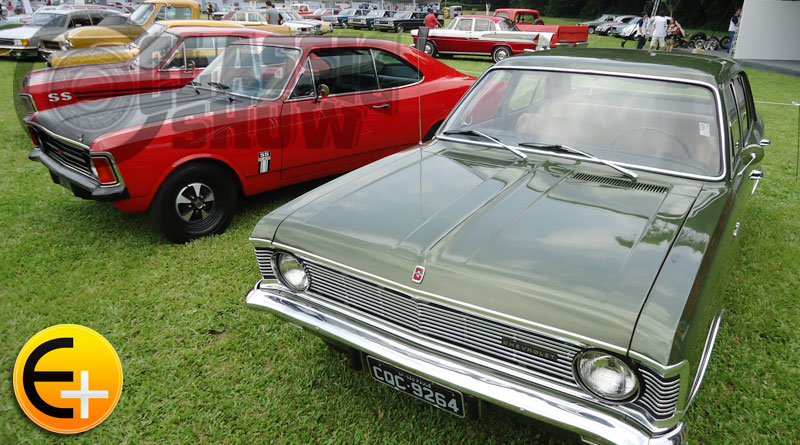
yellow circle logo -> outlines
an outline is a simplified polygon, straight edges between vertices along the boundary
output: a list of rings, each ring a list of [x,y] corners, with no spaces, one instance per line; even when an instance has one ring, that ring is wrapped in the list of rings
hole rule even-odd
[[[50,327],[34,335],[21,350],[15,364],[13,376],[13,386],[18,403],[29,418],[43,428],[57,433],[72,434],[86,431],[98,425],[110,415],[119,400],[123,382],[121,363],[114,349],[108,341],[94,330],[78,325],[65,324]]]

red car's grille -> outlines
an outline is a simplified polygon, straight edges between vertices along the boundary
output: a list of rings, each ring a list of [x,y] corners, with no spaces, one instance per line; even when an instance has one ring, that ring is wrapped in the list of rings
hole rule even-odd
[[[41,149],[50,157],[63,165],[79,172],[92,178],[91,159],[88,151],[84,149],[71,145],[52,136],[46,132],[33,127],[33,130],[41,143]]]

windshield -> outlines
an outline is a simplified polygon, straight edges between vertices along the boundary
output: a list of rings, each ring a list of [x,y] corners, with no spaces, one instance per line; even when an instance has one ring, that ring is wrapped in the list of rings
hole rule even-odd
[[[143,25],[152,14],[155,8],[155,6],[151,4],[145,4],[140,6],[129,16],[130,23],[137,25]]]
[[[511,21],[506,19],[507,20],[502,20],[498,22],[498,26],[500,30],[505,31],[519,31],[515,23]]]
[[[154,24],[132,42],[132,46],[136,47],[141,49],[146,47],[155,40],[155,38],[161,34],[166,30],[166,26],[157,23]]]
[[[411,12],[407,11],[402,11],[394,14],[393,18],[403,19],[407,19],[411,17]]]
[[[385,11],[381,10],[372,10],[365,16],[368,17],[382,17]]]
[[[161,62],[179,40],[179,36],[164,32],[152,38],[147,46],[143,48],[139,54],[134,58],[132,62],[142,68],[149,69],[153,69],[159,66]]]
[[[123,15],[109,15],[102,19],[97,25],[103,26],[118,25],[125,24],[127,21],[127,16]]]
[[[284,20],[303,20],[305,19],[298,14],[299,13],[291,12],[282,12],[281,14],[284,18]]]
[[[298,49],[275,46],[249,45],[232,45],[221,56],[216,58],[194,81],[196,86],[259,99],[275,99],[280,96],[293,72],[301,53]]]
[[[355,14],[355,9],[346,9],[344,10],[343,10],[337,15],[342,16],[351,16]]]
[[[65,27],[67,22],[67,17],[65,14],[43,13],[35,13],[27,23],[28,26],[57,27]]]
[[[488,73],[452,113],[443,127],[443,132],[479,131],[512,146],[539,145],[564,145],[585,151],[602,159],[634,167],[639,166],[695,175],[718,177],[722,170],[721,146],[715,98],[711,90],[702,86],[683,83],[624,77],[574,73],[503,69]],[[450,137],[472,140],[476,139],[454,134]]]

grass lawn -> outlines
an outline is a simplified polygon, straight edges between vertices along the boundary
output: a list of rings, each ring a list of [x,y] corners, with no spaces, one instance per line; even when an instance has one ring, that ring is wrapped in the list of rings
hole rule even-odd
[[[560,443],[562,438],[532,422],[522,421],[498,409],[479,422],[458,419],[373,382],[367,374],[351,371],[344,358],[331,351],[322,341],[270,316],[245,308],[242,297],[260,276],[247,238],[260,216],[320,183],[301,185],[246,199],[226,234],[181,245],[166,244],[151,231],[144,215],[127,215],[106,204],[80,200],[52,182],[44,167],[26,159],[32,143],[13,112],[14,63],[3,60],[0,64],[0,104],[0,164],[4,169],[0,184],[0,330],[4,337],[0,350],[0,444],[56,442],[103,443],[429,443]],[[796,297],[800,284],[800,196],[795,178],[797,107],[758,104],[772,142],[762,166],[767,178],[760,185],[739,237],[742,246],[730,275],[727,310],[710,367],[701,391],[688,415],[690,440],[695,443],[790,443],[798,440],[800,377],[800,306]],[[16,404],[10,376],[18,351],[33,334],[49,326],[63,323],[78,323],[99,331],[114,345],[122,361],[125,383],[117,409],[104,423],[89,432],[67,438],[47,432],[29,421]],[[756,100],[785,103],[800,99],[800,79],[748,69]],[[488,58],[456,58],[444,62],[473,75],[490,66]],[[616,39],[592,36],[592,46],[619,46]],[[347,30],[335,34],[398,36]],[[399,38],[410,43],[407,33]]]

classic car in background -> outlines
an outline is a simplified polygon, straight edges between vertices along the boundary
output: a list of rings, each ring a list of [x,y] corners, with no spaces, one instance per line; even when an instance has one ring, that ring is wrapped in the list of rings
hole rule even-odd
[[[392,31],[402,33],[408,30],[416,29],[424,25],[424,19],[428,12],[398,11],[393,16],[386,18],[382,18],[374,20],[374,28],[383,32]],[[441,18],[438,18],[439,23],[443,26],[445,21]]]
[[[588,27],[588,33],[592,35],[595,31],[597,26],[602,24],[608,22],[614,21],[614,18],[622,14],[603,14],[594,20],[581,22],[576,24],[580,26],[584,26]]]
[[[323,21],[331,23],[335,27],[347,28],[349,18],[356,17],[365,16],[371,11],[364,9],[351,9],[344,9],[334,15],[327,15],[320,17]]]
[[[0,56],[4,55],[16,58],[38,58],[40,41],[49,39],[62,34],[67,30],[99,23],[102,19],[110,15],[120,15],[120,12],[100,6],[96,7],[88,6],[41,7],[24,26],[7,29],[0,31]]]
[[[726,286],[737,240],[749,232],[744,212],[763,175],[757,168],[764,154],[763,123],[756,112],[745,72],[729,59],[638,51],[577,49],[563,52],[541,52],[502,61],[484,73],[446,120],[432,142],[419,149],[395,154],[328,183],[265,215],[250,235],[262,277],[245,298],[250,308],[266,310],[350,354],[352,362],[380,382],[457,416],[476,414],[476,398],[567,429],[590,443],[677,444],[686,442],[685,414],[699,390],[722,319]]]
[[[83,198],[110,201],[123,212],[149,212],[154,228],[168,240],[179,242],[224,231],[233,216],[238,194],[250,195],[279,187],[350,170],[429,138],[474,80],[408,46],[384,40],[313,37],[291,38],[274,37],[235,42],[185,88],[167,92],[112,98],[40,111],[26,118],[35,146],[29,157],[45,164],[55,182]],[[87,112],[85,105],[91,105],[96,112]]]
[[[128,44],[119,46],[107,46],[69,50],[59,50],[40,45],[40,54],[47,60],[48,66],[55,67],[99,63],[120,62],[129,60],[136,56],[140,51],[169,29],[181,27],[211,27],[244,28],[239,25],[228,23],[205,20],[165,20],[154,24],[132,42]]]
[[[318,20],[323,20],[323,16],[333,16],[339,13],[341,9],[335,8],[320,8],[305,17]]]
[[[376,19],[393,16],[396,12],[389,10],[371,10],[367,15],[358,17],[352,17],[348,19],[348,26],[354,29],[365,29],[374,30],[375,28],[374,23]]]
[[[53,39],[54,43],[45,43],[46,49],[71,49],[88,48],[102,46],[115,46],[124,45],[132,41],[146,30],[157,20],[200,19],[200,10],[199,3],[193,0],[145,0],[128,18],[124,24],[104,24],[92,26],[85,26],[78,29],[73,29]]]
[[[222,20],[230,23],[234,23],[251,28],[265,30],[276,34],[289,36],[290,35],[310,35],[314,34],[313,26],[296,23],[272,24],[268,24],[268,19],[264,11],[252,10],[237,10],[230,12],[224,16]]]
[[[531,9],[511,8],[504,8],[495,10],[494,17],[500,17],[507,18],[516,24],[517,28],[522,31],[541,32],[552,33],[553,35],[550,40],[550,47],[555,48],[559,46],[576,46],[580,44],[588,43],[588,31],[586,27],[574,25],[545,25],[540,15],[538,10]]]
[[[293,26],[290,24],[295,24],[299,27],[310,27],[310,33],[318,35],[328,33],[333,31],[333,26],[331,23],[320,20],[308,18],[308,16],[302,16],[296,12],[292,11],[279,11],[279,13],[284,20],[284,25]],[[295,34],[303,34],[301,31]]]
[[[20,17],[16,16],[8,17],[0,14],[0,30],[11,29],[23,26],[24,22],[20,20]]]
[[[20,94],[27,114],[76,103],[143,93],[156,93],[183,87],[193,79],[232,43],[241,39],[272,36],[269,32],[238,27],[234,25],[213,27],[183,26],[166,27],[170,23],[186,21],[165,21],[154,25],[137,40],[145,47],[136,49],[136,54],[131,61],[122,63],[94,64],[90,66],[76,66],[35,70],[26,74]],[[87,113],[103,109],[87,106]]]
[[[520,54],[527,50],[548,49],[553,33],[543,32],[527,32],[519,31],[515,24],[508,19],[502,17],[462,15],[452,20],[447,28],[430,29],[424,48],[424,52],[434,57],[438,54],[451,55],[482,55],[491,56],[495,62],[502,60],[515,54]],[[418,35],[418,29],[410,31],[416,45]]]
[[[619,25],[629,23],[639,18],[639,16],[633,15],[624,15],[615,17],[613,21],[603,23],[597,26],[595,30],[596,34],[609,36],[614,34],[613,33]]]

